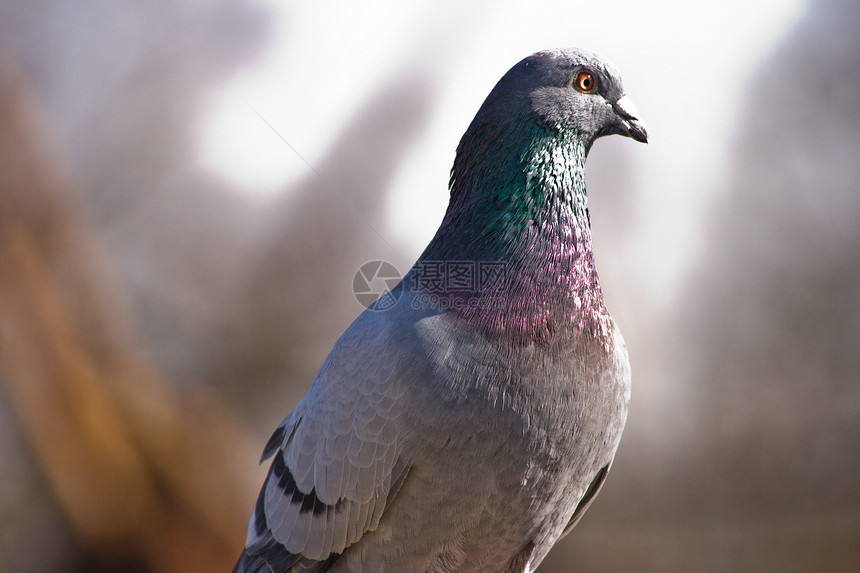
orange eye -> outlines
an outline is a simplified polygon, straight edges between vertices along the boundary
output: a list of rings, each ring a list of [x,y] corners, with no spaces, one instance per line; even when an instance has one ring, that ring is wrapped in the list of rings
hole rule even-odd
[[[579,91],[583,93],[590,93],[596,90],[597,84],[596,78],[594,76],[591,72],[583,70],[577,73],[573,83],[574,87]]]

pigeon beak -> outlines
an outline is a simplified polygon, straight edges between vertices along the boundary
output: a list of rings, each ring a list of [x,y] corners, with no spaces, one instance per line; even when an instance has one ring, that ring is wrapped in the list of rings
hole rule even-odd
[[[643,143],[647,143],[648,139],[646,126],[639,118],[639,113],[632,101],[629,97],[623,96],[618,100],[611,104],[614,110],[620,119],[620,123],[617,127],[618,133],[625,135]]]

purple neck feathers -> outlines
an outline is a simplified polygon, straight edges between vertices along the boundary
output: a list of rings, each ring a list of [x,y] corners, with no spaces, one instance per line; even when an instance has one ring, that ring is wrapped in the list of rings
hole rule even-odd
[[[605,308],[594,261],[584,178],[585,148],[576,138],[535,126],[526,131],[521,124],[517,131],[528,136],[483,138],[480,142],[468,141],[469,131],[459,146],[452,175],[450,204],[440,229],[410,273],[412,289],[421,291],[441,309],[452,312],[489,336],[507,338],[520,343],[548,344],[556,340],[564,344],[587,335],[605,343],[611,335],[609,315]]]

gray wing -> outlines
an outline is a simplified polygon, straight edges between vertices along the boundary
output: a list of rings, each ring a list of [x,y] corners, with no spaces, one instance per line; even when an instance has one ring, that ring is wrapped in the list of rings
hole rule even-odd
[[[399,452],[402,430],[397,420],[406,386],[397,375],[396,349],[385,333],[373,328],[375,320],[357,320],[342,336],[323,365],[307,394],[274,433],[263,453],[263,459],[274,458],[249,523],[245,550],[233,572],[326,571],[344,549],[359,540],[365,532],[375,530],[384,510],[399,489],[408,471],[408,461]]]
[[[560,539],[569,533],[580,520],[599,492],[607,477],[610,465],[608,464],[599,470],[595,477],[580,500],[564,530],[559,538]]]

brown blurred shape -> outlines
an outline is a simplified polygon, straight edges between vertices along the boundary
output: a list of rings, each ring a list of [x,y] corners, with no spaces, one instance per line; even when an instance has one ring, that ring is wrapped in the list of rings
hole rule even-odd
[[[193,400],[173,390],[153,366],[136,335],[135,321],[114,278],[106,271],[105,256],[78,205],[75,190],[60,168],[32,97],[21,77],[0,61],[0,379],[51,488],[94,566],[98,570],[204,571],[229,570],[242,542],[236,526],[245,522],[261,476],[249,470],[258,449],[235,420],[213,400],[196,393]]]

